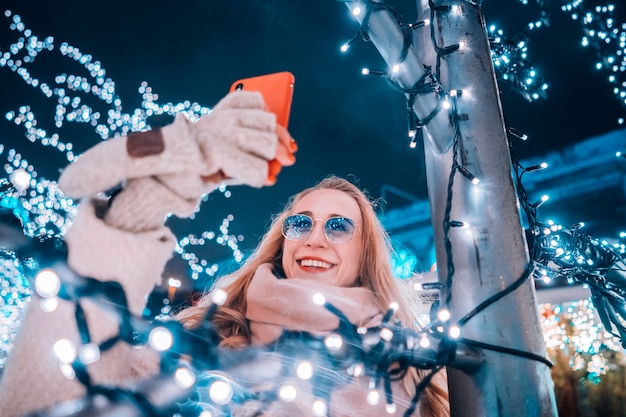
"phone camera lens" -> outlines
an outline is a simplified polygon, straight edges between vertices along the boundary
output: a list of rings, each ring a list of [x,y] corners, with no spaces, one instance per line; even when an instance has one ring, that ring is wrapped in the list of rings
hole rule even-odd
[[[244,84],[242,83],[240,83],[236,85],[236,90],[243,90]]]

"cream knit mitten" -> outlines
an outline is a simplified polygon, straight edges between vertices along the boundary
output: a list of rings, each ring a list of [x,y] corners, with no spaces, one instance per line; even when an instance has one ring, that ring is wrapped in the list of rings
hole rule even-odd
[[[216,184],[203,184],[200,178],[222,172],[230,185],[246,184],[256,187],[267,185],[267,163],[276,156],[278,142],[276,132],[275,115],[264,110],[265,105],[260,93],[238,91],[230,94],[221,100],[208,115],[203,116],[195,124],[179,113],[173,123],[162,128],[107,140],[91,148],[65,169],[59,180],[60,187],[68,197],[77,198],[92,195],[111,188],[125,180],[153,176],[165,177],[169,174],[177,174],[167,180],[162,180],[186,198],[199,197],[193,194],[211,192]]]
[[[112,206],[105,219],[107,223],[121,229],[136,232],[161,227],[166,216],[172,213],[180,217],[186,217],[193,213],[201,197],[215,189],[220,180],[229,185],[247,184],[256,187],[268,185],[268,162],[276,156],[278,144],[274,115],[264,110],[265,105],[260,93],[239,91],[230,94],[220,101],[210,113],[193,123],[182,115],[178,115],[172,124],[156,130],[131,134],[127,137],[119,137],[100,143],[86,152],[64,170],[58,183],[66,195],[73,198],[90,196],[108,189],[126,180],[125,188],[113,201]]]

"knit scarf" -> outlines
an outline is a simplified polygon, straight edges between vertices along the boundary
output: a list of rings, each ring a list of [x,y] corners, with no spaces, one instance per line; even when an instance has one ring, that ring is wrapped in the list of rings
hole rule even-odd
[[[249,321],[253,345],[264,345],[277,339],[283,330],[306,331],[312,333],[323,333],[336,329],[340,323],[338,317],[323,306],[316,304],[313,300],[315,293],[323,295],[326,301],[338,309],[355,325],[369,327],[380,324],[382,314],[374,303],[371,293],[364,287],[339,287],[318,282],[313,280],[295,278],[281,279],[273,275],[271,264],[263,264],[257,270],[248,288],[246,317]]]

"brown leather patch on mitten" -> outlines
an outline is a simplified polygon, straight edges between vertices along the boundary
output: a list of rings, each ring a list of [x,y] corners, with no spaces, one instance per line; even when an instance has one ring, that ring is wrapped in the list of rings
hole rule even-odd
[[[135,132],[128,135],[127,140],[127,152],[129,156],[138,158],[160,154],[164,151],[165,146],[163,136],[160,128],[143,132]]]

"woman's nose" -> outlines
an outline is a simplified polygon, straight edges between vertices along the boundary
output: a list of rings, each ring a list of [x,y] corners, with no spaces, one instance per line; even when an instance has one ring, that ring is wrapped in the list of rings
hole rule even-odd
[[[309,235],[306,240],[306,244],[312,246],[326,246],[328,243],[324,234],[324,223],[320,221],[315,221],[310,234]]]

